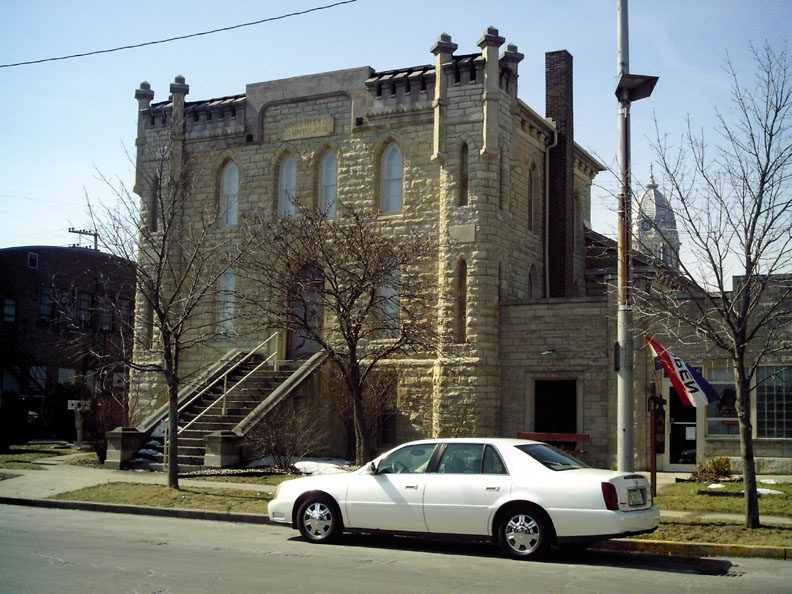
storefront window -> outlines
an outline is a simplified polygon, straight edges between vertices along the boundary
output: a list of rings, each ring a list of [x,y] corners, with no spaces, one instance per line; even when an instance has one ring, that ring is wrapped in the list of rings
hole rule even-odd
[[[736,406],[736,390],[734,380],[734,371],[729,367],[716,367],[708,370],[707,379],[721,396],[721,400],[707,405],[707,435],[713,436],[722,435],[739,435],[739,427]]]
[[[756,401],[757,405],[757,437],[776,438],[792,438],[792,367],[782,367],[768,366],[757,369]]]

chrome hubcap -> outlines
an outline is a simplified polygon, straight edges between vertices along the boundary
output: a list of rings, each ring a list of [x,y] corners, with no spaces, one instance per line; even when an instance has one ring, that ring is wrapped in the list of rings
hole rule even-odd
[[[533,518],[524,514],[519,514],[511,518],[506,527],[505,531],[506,540],[511,548],[516,551],[522,553],[531,553],[539,546],[540,534],[539,526]]]
[[[328,534],[332,527],[333,521],[331,510],[325,504],[317,502],[310,505],[306,508],[303,518],[303,523],[308,533],[313,537],[319,538]]]

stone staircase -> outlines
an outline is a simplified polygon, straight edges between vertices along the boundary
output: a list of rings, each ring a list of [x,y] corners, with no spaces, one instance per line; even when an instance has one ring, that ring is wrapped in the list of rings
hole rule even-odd
[[[226,410],[223,415],[223,382],[219,381],[180,413],[178,443],[179,459],[179,473],[201,470],[204,464],[205,444],[205,436],[216,431],[232,429],[292,374],[293,369],[281,367],[276,373],[271,366],[265,366],[255,372],[232,391],[230,390],[256,367],[261,361],[250,360],[236,368],[228,377],[226,387],[230,392],[226,398],[225,406]],[[138,453],[130,467],[142,467],[156,471],[165,470],[164,437],[158,430]],[[188,428],[182,429],[196,419]]]

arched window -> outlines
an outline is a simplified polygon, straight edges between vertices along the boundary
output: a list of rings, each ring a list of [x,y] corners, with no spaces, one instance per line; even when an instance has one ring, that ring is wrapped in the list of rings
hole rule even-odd
[[[499,210],[504,208],[504,161],[503,151],[500,151],[498,159],[498,194]]]
[[[381,175],[381,211],[387,214],[400,212],[402,207],[402,155],[400,150],[396,144],[391,143],[383,153]]]
[[[239,172],[236,165],[232,162],[228,162],[222,171],[221,184],[220,217],[222,227],[237,225],[238,207]]]
[[[528,180],[527,189],[528,193],[527,208],[527,223],[529,232],[534,230],[534,217],[535,195],[535,190],[536,178],[534,165],[531,165],[528,171]]]
[[[296,192],[296,164],[293,156],[289,156],[281,163],[279,178],[279,201],[278,208],[280,216],[292,216],[295,214]]]
[[[334,218],[336,214],[337,184],[337,160],[335,155],[332,151],[328,151],[322,159],[320,165],[319,204],[320,209],[324,212],[328,218]]]
[[[232,335],[234,331],[235,295],[235,276],[233,270],[229,268],[219,279],[218,294],[217,322],[218,332],[223,335]]]
[[[464,206],[468,204],[468,185],[469,181],[468,166],[468,161],[469,153],[468,146],[466,143],[462,145],[460,154],[459,183],[459,205]]]
[[[392,268],[384,273],[382,284],[378,292],[381,329],[381,335],[385,338],[398,338],[400,323],[400,271],[398,267],[391,264],[387,265]]]
[[[456,291],[456,310],[454,340],[457,344],[466,342],[467,308],[467,265],[465,260],[461,259],[458,263],[457,268]]]

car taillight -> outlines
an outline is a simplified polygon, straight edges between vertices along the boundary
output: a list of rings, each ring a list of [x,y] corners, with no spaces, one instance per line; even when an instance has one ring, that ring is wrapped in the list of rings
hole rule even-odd
[[[602,491],[607,510],[611,510],[618,511],[619,507],[618,498],[615,486],[613,484],[606,482],[601,482]]]

